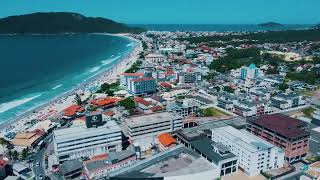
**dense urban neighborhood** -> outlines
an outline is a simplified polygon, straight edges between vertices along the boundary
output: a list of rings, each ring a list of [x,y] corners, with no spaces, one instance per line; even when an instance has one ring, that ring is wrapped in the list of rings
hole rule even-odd
[[[320,169],[320,31],[316,29],[301,30],[246,32],[183,32],[149,31],[138,34],[126,34],[136,42],[136,59],[131,62],[126,62],[129,67],[120,73],[112,72],[116,77],[114,81],[90,87],[90,93],[79,90],[72,97],[72,105],[59,110],[50,110],[45,114],[29,120],[17,126],[4,129],[1,134],[0,151],[4,154],[0,162],[0,179],[4,179],[8,176],[23,179],[123,179],[135,177],[143,178],[176,179],[224,179],[319,179]]]

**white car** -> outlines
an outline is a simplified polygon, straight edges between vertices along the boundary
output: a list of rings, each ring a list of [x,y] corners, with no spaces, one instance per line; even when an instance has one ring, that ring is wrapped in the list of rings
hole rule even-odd
[[[39,167],[40,165],[40,163],[38,161],[36,164],[36,167]]]

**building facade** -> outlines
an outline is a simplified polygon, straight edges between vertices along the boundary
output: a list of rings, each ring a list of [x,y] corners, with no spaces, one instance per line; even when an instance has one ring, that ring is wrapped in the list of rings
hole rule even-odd
[[[172,103],[168,103],[166,107],[168,112],[173,112],[171,113],[177,114],[183,117],[192,116],[196,115],[196,113],[198,110],[200,105],[192,100],[193,99],[185,99],[181,101],[183,102]]]
[[[124,86],[127,86],[128,87],[130,82],[132,79],[136,79],[144,77],[144,73],[122,73],[120,77],[120,84]]]
[[[146,60],[151,63],[162,63],[164,60],[164,56],[161,54],[149,54],[146,56]]]
[[[229,147],[231,152],[239,157],[239,165],[244,171],[247,175],[252,176],[258,175],[261,171],[278,168],[282,167],[284,163],[284,151],[268,142],[245,131],[241,131],[234,128],[230,126],[226,126],[222,127],[216,128],[212,130],[212,140],[215,142],[221,142],[224,146]]]
[[[309,145],[310,151],[312,154],[316,156],[320,156],[320,127],[316,127],[316,128],[311,129],[310,134],[310,141]]]
[[[160,112],[162,113],[157,113],[140,116],[132,117],[126,119],[125,122],[129,137],[130,140],[133,141],[137,139],[142,139],[146,137],[154,136],[155,137],[160,134],[165,133],[170,133],[177,130],[182,128],[182,117],[177,115],[172,114],[168,112]]]
[[[84,157],[90,157],[99,154],[115,151],[121,151],[122,147],[122,136],[120,127],[116,123],[115,121],[109,121],[103,126],[92,128],[88,128],[84,126],[80,127],[74,127],[56,130],[53,137],[55,154],[59,162],[62,162],[66,160],[77,159]]]
[[[199,72],[180,72],[178,75],[179,84],[180,83],[196,83],[201,81],[202,79],[201,73]]]
[[[306,123],[290,117],[284,115],[278,114],[273,114],[271,115],[266,115],[255,118],[248,119],[247,124],[247,131],[279,147],[285,151],[285,160],[291,163],[300,160],[308,154],[309,148],[309,138],[310,134],[306,131],[308,127]]]
[[[130,80],[128,89],[130,93],[134,94],[135,95],[143,94],[154,93],[156,90],[156,80],[154,78],[150,77],[145,77],[143,78],[139,78]]]
[[[293,108],[304,105],[305,103],[305,101],[301,98],[303,97],[293,93],[289,94],[285,93],[281,93],[271,98],[271,105],[274,107],[281,109],[286,109]]]
[[[250,64],[249,67],[242,67],[240,70],[240,78],[245,79],[256,79],[261,76],[261,72],[260,69],[255,66],[255,64]]]

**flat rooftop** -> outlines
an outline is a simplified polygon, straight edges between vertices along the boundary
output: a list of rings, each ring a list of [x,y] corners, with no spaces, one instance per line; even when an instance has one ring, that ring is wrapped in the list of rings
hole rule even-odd
[[[173,119],[180,119],[181,117],[177,115],[172,114],[168,112],[162,112],[160,113],[156,113],[144,115],[141,115],[127,118],[126,120],[125,118],[125,123],[130,127],[142,126],[150,124],[153,124],[166,121]]]
[[[150,163],[146,166],[142,168],[138,169],[130,170],[125,173],[116,177],[126,178],[133,177],[145,178],[160,177],[166,177],[183,175],[199,173],[206,171],[213,170],[217,168],[204,158],[195,152],[190,149],[185,147],[181,147],[179,151],[170,152],[170,156],[164,158],[158,159],[154,162]]]
[[[214,133],[217,133],[235,143],[239,145],[245,149],[252,153],[271,148],[275,146],[260,138],[255,136],[255,135],[248,133],[250,132],[242,131],[238,130],[230,126],[226,126],[222,127],[214,129],[213,130]]]
[[[54,132],[55,139],[57,142],[77,139],[78,138],[90,137],[94,135],[104,134],[107,132],[111,133],[114,132],[120,132],[121,130],[119,126],[117,125],[115,121],[107,121],[105,125],[96,128],[92,127],[93,128],[88,128],[85,126],[79,126],[67,128],[56,130]]]
[[[263,127],[267,129],[275,132],[285,137],[291,138],[292,139],[302,137],[310,134],[304,130],[302,129],[306,127],[306,123],[294,118],[280,114],[273,114],[271,115],[264,115],[259,117],[251,118],[248,121],[253,124]]]
[[[196,126],[192,128],[189,128],[178,130],[178,134],[183,136],[185,139],[189,140],[193,140],[200,137],[204,134],[204,135],[209,133],[210,136],[211,134],[211,130],[217,128],[230,125],[231,126],[236,128],[237,129],[242,129],[246,127],[246,119],[241,117],[234,117],[236,118],[224,119],[226,120],[212,121],[210,122],[206,121],[201,121],[199,122],[199,126]]]
[[[213,141],[208,138],[203,138],[201,139],[194,140],[190,142],[191,146],[192,146],[198,150],[203,154],[210,159],[216,164],[217,164],[221,161],[227,159],[234,158],[237,156],[230,152],[229,148],[228,148],[220,143],[213,142]],[[225,156],[224,154],[223,156],[218,153],[214,151],[214,147],[212,146],[214,146],[221,151],[226,152]]]

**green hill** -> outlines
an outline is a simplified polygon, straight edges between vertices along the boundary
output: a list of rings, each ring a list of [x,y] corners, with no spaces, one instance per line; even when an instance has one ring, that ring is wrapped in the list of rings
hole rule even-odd
[[[137,28],[129,27],[127,25],[113,21],[109,19],[99,17],[95,18],[91,17],[87,17],[80,14],[75,13],[63,12],[50,12],[46,13],[37,13],[15,16],[11,16],[4,18],[0,19],[0,34],[13,34],[17,33],[22,34],[45,34],[68,33],[139,33],[145,30],[141,28]]]
[[[268,23],[264,23],[258,24],[258,26],[263,27],[273,28],[276,27],[282,27],[283,25],[279,23],[273,22],[266,22]]]

